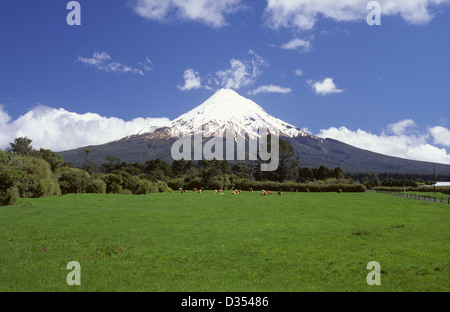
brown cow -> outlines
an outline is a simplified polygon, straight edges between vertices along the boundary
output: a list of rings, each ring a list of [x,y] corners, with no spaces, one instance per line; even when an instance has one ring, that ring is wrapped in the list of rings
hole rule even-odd
[[[278,195],[282,195],[282,192],[280,191],[278,191]]]

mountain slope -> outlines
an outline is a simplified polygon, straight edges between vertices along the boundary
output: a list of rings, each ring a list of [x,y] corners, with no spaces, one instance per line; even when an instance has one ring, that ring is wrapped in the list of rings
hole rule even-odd
[[[339,166],[347,172],[371,172],[432,173],[433,164],[429,163],[398,158],[375,153],[357,148],[332,139],[324,139],[313,136],[298,128],[268,114],[258,105],[252,101],[241,96],[234,91],[223,88],[199,106],[157,129],[151,125],[143,129],[138,133],[116,141],[101,145],[86,147],[93,150],[89,155],[89,159],[98,165],[106,162],[106,156],[119,157],[122,161],[143,163],[151,159],[160,158],[171,163],[173,160],[171,156],[171,148],[174,142],[184,134],[195,134],[202,133],[205,142],[213,136],[225,137],[225,131],[232,131],[235,135],[244,134],[251,138],[256,138],[258,129],[262,127],[278,131],[281,138],[289,142],[299,157],[301,166],[310,167],[318,167],[322,165],[332,168]],[[75,166],[82,166],[84,161],[84,152],[80,149],[60,153],[64,158]],[[440,173],[450,174],[450,165],[440,165],[438,169]]]

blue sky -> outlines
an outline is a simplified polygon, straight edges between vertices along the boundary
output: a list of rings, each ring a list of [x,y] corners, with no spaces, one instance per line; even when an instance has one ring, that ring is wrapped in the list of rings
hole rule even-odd
[[[5,147],[15,136],[26,135],[34,140],[36,146],[59,150],[101,143],[130,134],[155,118],[173,119],[199,105],[221,87],[230,87],[259,104],[270,114],[317,135],[332,137],[359,147],[406,158],[450,163],[450,35],[450,1],[415,0],[380,1],[382,12],[381,26],[369,26],[366,21],[368,1],[345,0],[339,1],[280,0],[276,1],[213,0],[133,0],[129,1],[81,0],[81,26],[69,26],[66,21],[68,1],[0,0],[0,147]]]

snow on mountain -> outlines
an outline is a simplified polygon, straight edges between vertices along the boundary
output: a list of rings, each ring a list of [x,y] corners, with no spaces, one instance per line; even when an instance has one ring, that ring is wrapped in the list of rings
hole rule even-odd
[[[170,128],[170,132],[173,137],[179,137],[186,134],[202,133],[204,137],[217,136],[224,136],[227,130],[237,134],[244,133],[253,138],[258,136],[258,130],[264,127],[270,130],[278,130],[279,134],[290,137],[305,136],[310,136],[309,134],[298,128],[266,113],[264,109],[254,102],[242,96],[230,89],[221,89],[212,96],[201,105],[186,113],[164,126]],[[155,131],[159,126],[153,125],[142,130],[140,133],[150,133]]]
[[[165,120],[162,118],[157,120],[156,119],[150,124],[146,125],[146,127],[145,127],[139,131],[136,135],[141,135],[149,133],[153,133],[158,129],[166,127],[171,127],[171,121],[169,120]]]

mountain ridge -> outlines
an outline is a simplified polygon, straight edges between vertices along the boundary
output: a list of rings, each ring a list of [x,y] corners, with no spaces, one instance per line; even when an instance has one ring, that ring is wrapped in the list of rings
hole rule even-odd
[[[230,131],[236,135],[244,135],[247,139],[258,137],[258,129],[265,127],[272,131],[277,130],[281,138],[289,142],[293,147],[300,160],[300,165],[304,167],[325,166],[339,166],[344,170],[350,172],[398,172],[429,173],[433,171],[434,163],[411,160],[380,154],[354,147],[336,140],[325,138],[320,138],[310,134],[301,129],[268,114],[264,109],[254,102],[229,89],[221,89],[200,105],[162,126],[156,127],[152,125],[147,126],[137,133],[105,144],[85,147],[94,150],[89,155],[89,159],[97,165],[105,164],[107,156],[119,157],[122,161],[133,162],[143,162],[157,158],[172,162],[171,153],[171,146],[183,135],[202,134],[204,142],[210,138],[220,136],[225,138],[225,132]],[[84,159],[84,153],[80,148],[60,153],[66,161],[70,162],[75,166],[82,166]],[[450,165],[438,164],[446,174],[450,174]]]

